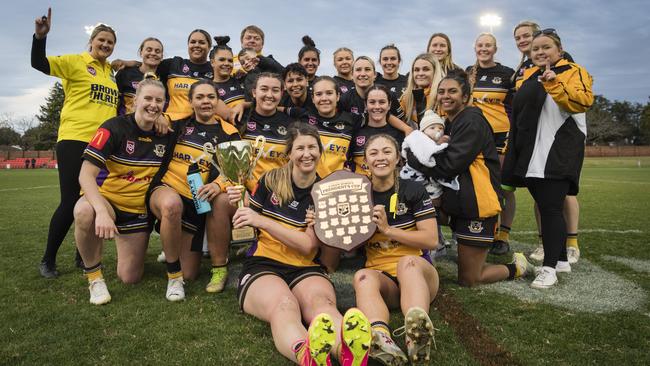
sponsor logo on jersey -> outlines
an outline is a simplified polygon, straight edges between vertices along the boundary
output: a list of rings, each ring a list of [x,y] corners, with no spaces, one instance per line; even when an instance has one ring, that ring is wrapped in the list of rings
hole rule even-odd
[[[226,92],[223,88],[219,88],[218,91],[219,96],[222,97],[226,94]]]
[[[152,139],[148,137],[138,137],[138,141],[145,142],[152,142]]]
[[[287,130],[284,126],[280,126],[281,127],[278,127],[277,131],[280,135],[284,135],[283,136],[287,134]]]
[[[357,136],[356,138],[356,142],[357,146],[364,146],[366,141],[366,136]]]
[[[182,68],[182,72],[186,74],[190,71],[189,66],[185,64],[184,64]]]
[[[103,128],[99,128],[90,142],[90,146],[99,150],[103,149],[106,143],[110,137],[110,131],[107,129]]]
[[[291,202],[288,206],[292,209],[297,210],[298,206],[299,206],[299,202],[294,200],[294,201]]]
[[[206,137],[206,132],[204,131],[200,132],[197,134],[202,137]]]
[[[119,94],[118,90],[99,84],[90,84],[90,95],[91,102],[101,104],[108,105],[112,107],[116,107],[119,101]]]
[[[230,89],[230,91],[234,91],[237,89],[235,87],[231,86]]]
[[[213,79],[213,73],[211,72],[209,72],[205,74],[205,78],[209,79]]]
[[[271,130],[271,126],[267,124],[264,124],[263,129],[263,131],[269,131]]]
[[[130,154],[133,154],[135,151],[135,142],[130,140],[127,140],[126,143],[126,152]]]
[[[481,221],[470,221],[470,223],[468,226],[470,233],[477,234],[482,232],[483,230],[483,222]]]
[[[483,75],[480,79],[480,81],[486,81],[487,79],[487,75]]]
[[[196,77],[198,77],[199,72],[198,74],[198,72],[193,72],[193,76]]]
[[[255,131],[256,129],[256,123],[252,121],[248,121],[250,122],[247,122],[247,129],[250,131]]]
[[[275,193],[276,192],[273,192],[270,198],[270,202],[275,206],[278,206],[280,202],[278,198]]]
[[[308,123],[312,125],[316,125],[317,124],[317,120],[315,116],[311,116],[311,114],[308,118]]]
[[[165,152],[165,145],[163,144],[155,144],[154,152],[157,157],[161,158],[164,156]]]
[[[193,126],[189,126],[187,127],[186,127],[185,131],[185,135],[191,135],[193,133],[194,129],[194,127]]]
[[[495,77],[492,79],[492,83],[495,84],[501,84],[502,82],[502,81],[501,77]]]
[[[96,76],[96,71],[94,67],[90,66],[88,66],[87,69],[88,73],[92,75],[92,76]]]

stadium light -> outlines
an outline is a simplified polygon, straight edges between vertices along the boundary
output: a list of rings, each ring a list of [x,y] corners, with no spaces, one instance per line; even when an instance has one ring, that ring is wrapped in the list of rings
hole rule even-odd
[[[89,37],[91,35],[95,27],[94,25],[87,25],[83,27],[85,32]]]
[[[497,26],[501,26],[502,18],[496,14],[490,13],[486,14],[485,14],[480,17],[480,25],[483,26],[488,26],[490,29],[490,33],[493,33],[493,28]]]

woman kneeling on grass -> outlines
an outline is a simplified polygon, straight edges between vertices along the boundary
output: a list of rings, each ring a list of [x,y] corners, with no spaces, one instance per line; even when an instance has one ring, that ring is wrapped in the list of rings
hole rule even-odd
[[[115,239],[117,250],[117,275],[125,283],[136,283],[141,279],[144,268],[144,260],[152,224],[145,205],[145,197],[149,184],[161,165],[169,136],[157,136],[153,129],[155,120],[161,115],[165,100],[165,89],[160,81],[144,80],[138,86],[134,102],[135,113],[112,118],[102,124],[85,150],[79,180],[84,196],[79,199],[74,209],[76,243],[85,265],[84,271],[89,281],[90,303],[98,305],[107,303],[112,299],[103,278],[101,260],[104,239]]]
[[[387,365],[406,365],[407,357],[391,339],[388,325],[390,308],[400,307],[405,315],[406,344],[410,361],[417,364],[429,361],[430,348],[433,338],[433,326],[428,315],[429,305],[438,292],[439,282],[438,274],[431,262],[428,251],[437,247],[437,229],[434,206],[424,187],[419,183],[399,178],[396,167],[399,160],[398,143],[386,133],[372,136],[366,144],[365,158],[371,173],[373,207],[373,220],[377,225],[377,231],[368,241],[365,248],[367,258],[365,268],[355,273],[354,284],[357,306],[367,315],[372,324],[372,344],[370,356]]]
[[[337,357],[342,365],[366,365],[370,341],[370,325],[362,312],[353,307],[343,317],[337,309],[334,288],[323,268],[314,262],[320,243],[306,219],[308,209],[314,205],[310,194],[312,186],[319,178],[315,171],[323,150],[316,127],[305,124],[296,124],[289,129],[286,150],[289,162],[283,166],[272,170],[262,176],[249,201],[251,206],[239,208],[233,218],[233,227],[238,228],[248,225],[258,229],[258,241],[251,249],[240,274],[238,293],[239,303],[243,311],[269,323],[276,348],[288,359],[301,365],[330,365],[330,351]],[[227,191],[233,205],[238,201],[242,192],[230,186]],[[308,331],[303,323],[310,324]]]

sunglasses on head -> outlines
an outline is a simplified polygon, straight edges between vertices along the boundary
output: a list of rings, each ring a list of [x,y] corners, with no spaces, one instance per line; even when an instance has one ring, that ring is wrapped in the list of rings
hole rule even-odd
[[[559,37],[555,29],[551,28],[546,28],[546,29],[535,31],[533,34],[533,38],[534,38],[541,35],[554,35],[559,38]]]

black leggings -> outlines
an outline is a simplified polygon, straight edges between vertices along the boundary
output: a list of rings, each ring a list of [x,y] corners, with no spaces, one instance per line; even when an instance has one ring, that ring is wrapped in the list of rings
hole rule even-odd
[[[555,268],[558,261],[567,261],[566,242],[567,235],[565,219],[563,215],[563,209],[565,198],[568,192],[570,184],[569,181],[561,180],[532,178],[528,178],[526,182],[528,189],[536,203],[540,213],[542,240],[544,251],[544,257],[543,266]]]
[[[83,152],[88,143],[86,142],[71,140],[58,141],[56,148],[60,190],[60,202],[51,219],[48,232],[47,245],[43,256],[42,261],[50,263],[56,263],[56,257],[58,250],[74,220],[73,213],[74,207],[80,195],[79,175],[81,167]]]

